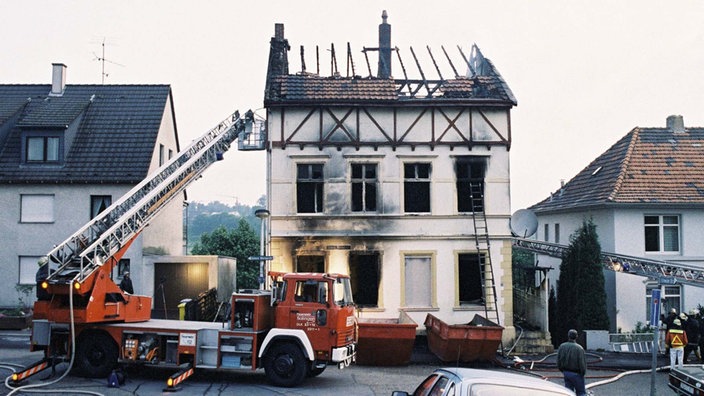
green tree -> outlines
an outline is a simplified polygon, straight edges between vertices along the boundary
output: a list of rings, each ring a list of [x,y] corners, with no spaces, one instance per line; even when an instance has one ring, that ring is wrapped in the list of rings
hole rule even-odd
[[[601,249],[594,223],[590,219],[583,221],[582,225],[570,238],[570,245],[563,257],[560,267],[557,296],[557,318],[556,329],[557,333],[551,336],[559,342],[566,341],[568,330],[572,328],[579,330],[609,330],[609,321],[606,309],[606,294],[604,284],[604,278],[600,256]]]
[[[253,288],[258,288],[259,263],[249,261],[248,257],[258,255],[260,247],[257,233],[252,229],[247,221],[241,219],[238,223],[238,227],[230,230],[223,226],[218,227],[211,233],[205,233],[200,236],[200,240],[196,242],[192,249],[192,254],[199,255],[217,255],[233,257],[237,259],[237,269],[236,280],[238,289]]]

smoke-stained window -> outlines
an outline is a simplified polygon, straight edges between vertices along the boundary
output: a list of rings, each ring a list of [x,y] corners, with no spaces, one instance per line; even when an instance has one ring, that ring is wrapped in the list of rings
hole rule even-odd
[[[323,172],[323,164],[297,164],[297,213],[323,213],[323,189],[324,185]]]
[[[431,163],[404,163],[404,211],[408,213],[430,213],[430,184]]]
[[[458,292],[460,305],[477,304],[484,304],[484,297],[482,287],[482,267],[485,259],[483,254],[471,253],[473,254],[458,254]]]
[[[379,289],[381,283],[380,258],[377,252],[372,254],[350,254],[349,259],[350,282],[355,303],[360,307],[378,307]]]
[[[486,162],[484,158],[470,157],[458,157],[455,163],[457,199],[457,208],[458,212],[482,212],[484,209],[484,181],[486,166]]]
[[[377,164],[351,164],[351,207],[353,212],[375,212],[377,207]]]

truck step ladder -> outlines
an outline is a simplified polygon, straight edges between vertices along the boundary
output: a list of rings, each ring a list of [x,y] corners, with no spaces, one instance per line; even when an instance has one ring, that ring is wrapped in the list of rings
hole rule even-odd
[[[490,240],[486,216],[485,207],[483,184],[479,182],[470,182],[470,194],[475,243],[480,271],[484,302],[485,317],[493,321],[498,325],[501,325],[499,313],[495,280],[491,257]]]
[[[605,269],[617,272],[623,272],[646,277],[659,281],[664,284],[675,283],[704,287],[704,268],[677,263],[653,260],[638,257],[605,252],[601,251],[601,263]],[[513,247],[553,257],[562,258],[569,246],[523,238],[513,238]]]
[[[243,120],[237,111],[190,145],[89,222],[63,242],[54,248],[48,255],[49,263],[58,264],[56,270],[51,270],[47,279],[49,285],[67,285],[74,281],[80,283],[84,282],[108,260],[115,260],[115,255],[129,245],[132,241],[169,201],[183,191],[190,182],[198,178],[208,166],[222,158],[222,154],[229,149],[231,143],[236,139],[248,139],[252,137],[246,130],[254,120],[253,112],[249,111]]]

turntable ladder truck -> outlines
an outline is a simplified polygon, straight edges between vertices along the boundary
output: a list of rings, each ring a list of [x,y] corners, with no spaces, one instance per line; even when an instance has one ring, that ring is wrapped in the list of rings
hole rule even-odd
[[[253,113],[249,110],[243,120],[237,112],[202,136],[47,254],[49,273],[41,285],[49,296],[35,302],[31,344],[31,351],[44,351],[44,358],[11,376],[14,385],[45,369],[73,359],[73,367],[80,375],[106,378],[117,365],[147,364],[178,370],[167,379],[166,390],[174,390],[197,369],[234,370],[255,370],[263,367],[269,381],[278,386],[297,386],[307,377],[319,375],[330,362],[344,368],[355,360],[357,329],[349,279],[346,275],[310,273],[271,273],[273,290],[246,290],[232,293],[227,321],[222,323],[151,319],[152,297],[124,293],[111,277],[113,269],[138,235],[159,212],[213,163],[220,160],[236,138],[240,150],[263,149],[266,131],[263,124],[255,122]]]

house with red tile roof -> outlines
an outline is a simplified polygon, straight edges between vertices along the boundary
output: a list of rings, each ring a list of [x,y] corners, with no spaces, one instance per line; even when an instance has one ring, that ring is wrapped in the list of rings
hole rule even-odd
[[[447,323],[469,323],[477,313],[505,327],[504,339],[514,337],[511,260],[509,151],[511,146],[510,111],[518,102],[490,59],[484,57],[476,45],[465,51],[460,48],[399,49],[392,46],[386,12],[379,28],[379,46],[358,51],[330,51],[295,49],[296,61],[289,63],[290,46],[282,25],[277,23],[271,43],[264,104],[267,110],[268,207],[270,214],[271,269],[282,271],[311,271],[349,274],[361,318],[397,318],[403,310],[419,325],[418,332],[425,332],[423,323],[429,312]],[[293,71],[293,64],[302,65],[300,71]],[[319,69],[331,67],[329,75]]]
[[[684,127],[683,116],[669,116],[665,128],[650,128],[636,127],[627,134],[546,199],[530,207],[538,219],[537,239],[566,245],[583,220],[591,218],[596,226],[602,251],[680,264],[704,266],[704,139],[704,128]],[[621,272],[604,271],[611,331],[632,331],[639,322],[645,325],[649,320],[651,294],[653,289],[660,289],[663,297],[662,313],[674,307],[678,312],[688,311],[704,304],[704,289],[693,286],[674,284],[666,276],[654,279]],[[555,270],[549,272],[549,279],[554,287],[559,276],[560,260],[539,255],[540,266],[552,266]]]

